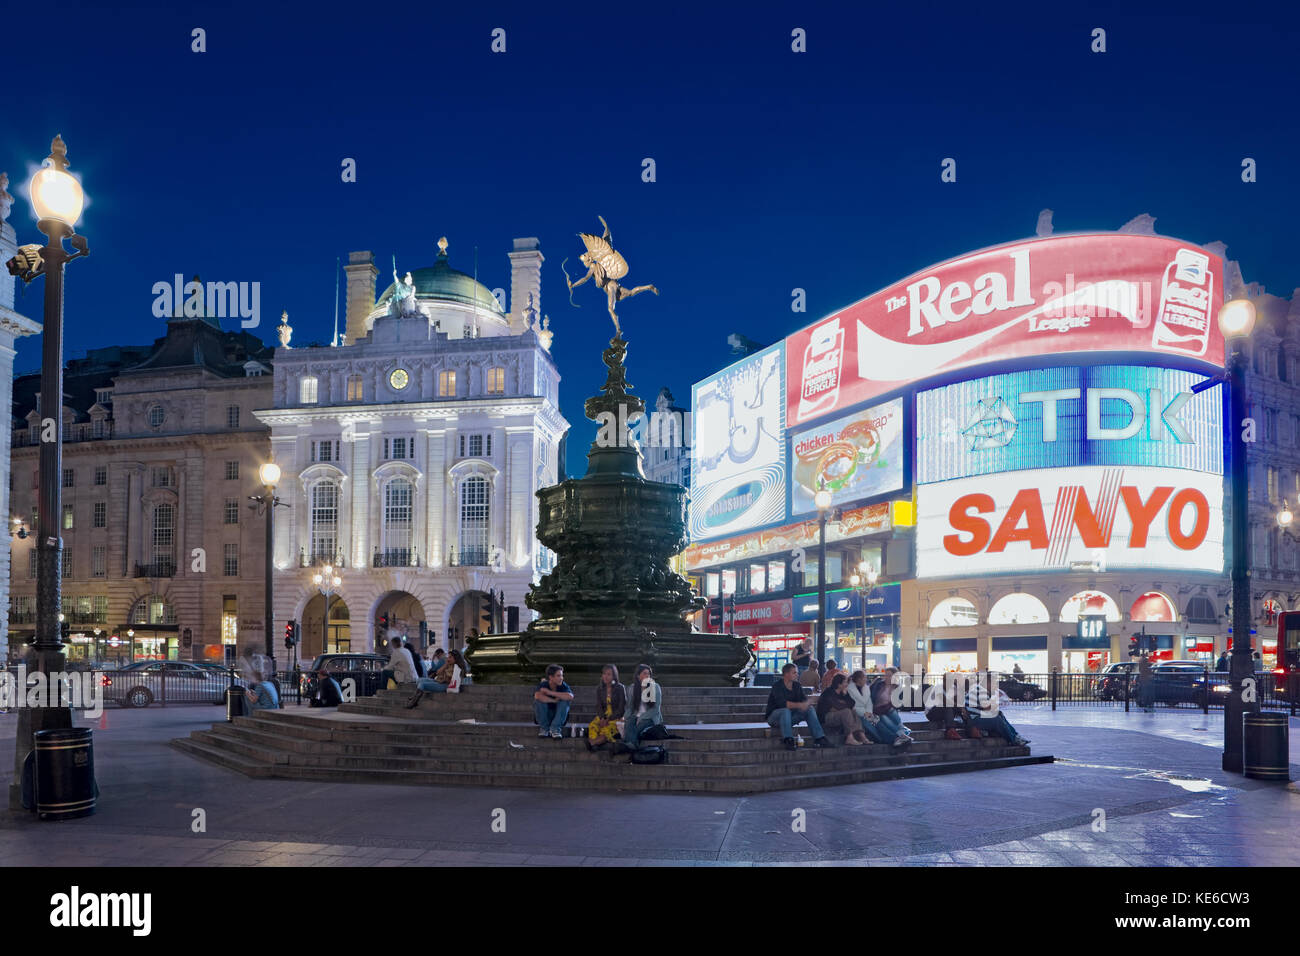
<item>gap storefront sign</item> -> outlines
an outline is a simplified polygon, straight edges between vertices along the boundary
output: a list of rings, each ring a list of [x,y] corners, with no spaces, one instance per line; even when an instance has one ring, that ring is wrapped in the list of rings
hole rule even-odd
[[[863,615],[862,594],[856,589],[827,590],[826,599],[826,619],[860,619]],[[866,594],[866,617],[898,614],[901,610],[901,587],[897,584],[878,585]],[[794,620],[799,622],[816,621],[818,617],[818,594],[814,593],[797,595],[793,600]]]

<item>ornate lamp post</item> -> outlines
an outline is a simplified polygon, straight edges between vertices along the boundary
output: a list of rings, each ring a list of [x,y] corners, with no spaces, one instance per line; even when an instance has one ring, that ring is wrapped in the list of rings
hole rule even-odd
[[[1286,499],[1283,499],[1282,509],[1277,513],[1276,518],[1278,525],[1285,534],[1293,536],[1290,529],[1294,520],[1294,515],[1290,509]]]
[[[250,500],[256,503],[256,510],[259,515],[266,514],[265,540],[264,613],[265,651],[269,661],[269,673],[262,676],[269,678],[275,674],[274,638],[272,629],[273,599],[272,573],[273,567],[273,509],[277,506],[289,507],[275,496],[275,487],[281,477],[281,469],[273,462],[267,462],[260,466],[258,475],[265,492],[259,496],[250,496]]]
[[[1253,328],[1256,316],[1254,304],[1246,299],[1227,301],[1218,312],[1218,321],[1229,347],[1226,381],[1229,387],[1230,419],[1225,430],[1231,435],[1232,605],[1233,646],[1229,669],[1231,690],[1224,706],[1224,746],[1222,766],[1225,771],[1243,773],[1243,721],[1245,713],[1259,711],[1259,700],[1244,701],[1243,683],[1255,677],[1251,653],[1251,609],[1249,555],[1249,527],[1246,449],[1241,426],[1248,413],[1244,386],[1246,363],[1243,346]]]
[[[814,495],[814,502],[818,510],[819,532],[818,583],[818,611],[815,650],[815,656],[819,666],[825,666],[825,634],[826,616],[825,609],[826,587],[826,558],[825,537],[827,520],[832,501],[832,494],[823,484]]]
[[[865,639],[867,600],[873,592],[879,576],[879,572],[865,560],[859,563],[858,570],[850,577],[850,583],[858,592],[861,609],[861,629],[859,653],[861,664],[865,669]]]
[[[62,542],[59,530],[61,507],[62,396],[63,392],[62,343],[64,267],[67,262],[87,254],[87,240],[74,232],[84,205],[84,193],[78,180],[67,171],[66,146],[58,135],[51,144],[51,154],[30,182],[30,202],[38,217],[38,230],[48,238],[46,245],[23,245],[7,264],[8,271],[26,283],[41,275],[45,276],[42,341],[41,404],[42,413],[38,487],[36,630],[28,658],[30,669],[47,674],[64,671],[65,657],[59,622]],[[72,715],[69,707],[20,708],[15,749],[15,773],[10,792],[10,807],[21,807],[21,781],[23,764],[34,746],[33,734],[40,730],[72,728]],[[63,241],[68,240],[76,252],[68,253]]]
[[[313,583],[325,599],[325,612],[322,639],[322,654],[328,653],[329,620],[330,602],[332,596],[341,587],[341,577],[337,575],[332,565],[326,565],[321,572],[314,575]]]

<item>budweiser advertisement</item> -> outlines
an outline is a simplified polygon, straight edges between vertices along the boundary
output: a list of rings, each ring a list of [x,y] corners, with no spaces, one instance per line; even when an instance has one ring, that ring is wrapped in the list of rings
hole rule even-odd
[[[684,553],[685,568],[690,571],[760,556],[768,556],[781,552],[793,553],[797,550],[816,548],[818,541],[818,521],[809,520],[711,542],[691,545]],[[839,521],[828,521],[825,540],[832,542],[889,530],[892,526],[890,502],[882,502],[843,511]]]
[[[1135,568],[1223,572],[1224,562],[1224,527],[1221,477],[1177,468],[1084,466],[1040,469],[948,481],[918,486],[917,578],[927,578],[1024,571]]]
[[[1215,318],[1223,299],[1223,262],[1217,255],[1181,241],[1163,237],[1109,233],[1052,237],[1002,245],[938,264],[858,302],[790,336],[786,341],[786,424],[789,428],[855,405],[919,380],[964,367],[1038,355],[1100,351],[1161,354],[1223,366],[1224,342]]]

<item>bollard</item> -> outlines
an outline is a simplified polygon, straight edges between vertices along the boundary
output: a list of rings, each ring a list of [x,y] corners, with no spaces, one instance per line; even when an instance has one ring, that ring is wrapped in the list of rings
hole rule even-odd
[[[247,715],[247,702],[243,688],[237,686],[226,689],[227,722],[232,722],[235,717]]]

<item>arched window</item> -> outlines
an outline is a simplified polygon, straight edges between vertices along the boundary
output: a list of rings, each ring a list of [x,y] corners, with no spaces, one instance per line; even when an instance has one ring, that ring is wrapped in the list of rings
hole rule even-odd
[[[1121,622],[1121,616],[1117,603],[1106,593],[1094,590],[1084,590],[1073,595],[1066,601],[1061,610],[1059,621],[1073,623],[1078,621],[1081,615],[1086,616],[1104,615],[1108,622]]]
[[[310,528],[311,558],[313,562],[320,560],[331,562],[337,560],[338,544],[338,512],[339,502],[338,485],[333,481],[326,479],[317,482],[310,488]]]
[[[153,576],[168,577],[174,575],[175,563],[175,505],[168,503],[159,503],[154,506],[153,513],[152,544],[152,562],[155,567]]]
[[[1177,620],[1176,610],[1168,597],[1158,591],[1151,591],[1143,594],[1135,601],[1130,610],[1130,620],[1134,622],[1173,622]]]
[[[1218,617],[1214,606],[1210,599],[1202,595],[1190,597],[1186,606],[1185,615],[1188,622],[1196,624],[1218,624]]]
[[[300,381],[300,404],[313,404],[317,403],[318,397],[318,379],[314,376],[304,376]]]
[[[974,605],[968,600],[958,597],[951,597],[940,602],[933,610],[929,620],[929,627],[942,627],[973,626],[978,623],[978,612]]]
[[[383,532],[383,555],[385,566],[408,566],[411,562],[413,486],[406,478],[394,478],[384,485]]]
[[[1048,622],[1051,616],[1041,601],[1031,595],[1021,592],[1017,592],[1005,596],[996,602],[990,610],[988,620],[989,625],[1027,624]]]
[[[486,478],[479,476],[465,478],[461,485],[459,549],[459,565],[486,565],[488,561],[488,550],[490,511],[489,497],[490,485]]]
[[[132,607],[128,620],[130,625],[174,625],[176,621],[174,610],[160,595],[152,594],[138,599]]]

